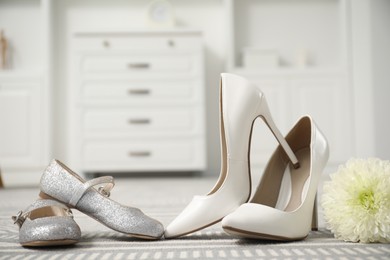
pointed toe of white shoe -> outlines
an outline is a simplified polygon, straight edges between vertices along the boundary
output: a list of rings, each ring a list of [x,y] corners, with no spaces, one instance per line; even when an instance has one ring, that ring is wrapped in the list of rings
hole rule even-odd
[[[247,185],[245,182],[240,184],[234,178],[230,178],[230,180],[226,180],[224,184],[216,193],[210,194],[203,196],[195,196],[192,200],[186,207],[166,228],[164,234],[165,238],[174,238],[186,235],[210,226],[222,220],[227,215],[231,213],[243,203],[245,203],[248,199],[248,194],[240,194],[242,189],[243,191]],[[234,189],[234,187],[239,187],[238,189]],[[240,167],[238,163],[237,167]]]
[[[176,217],[166,228],[164,234],[164,238],[173,238],[188,234],[195,231],[199,229],[199,225],[202,225],[201,220],[199,214],[203,211],[203,207],[200,196],[195,196],[193,199],[181,213],[181,214]]]
[[[221,220],[226,214],[222,213],[218,215],[213,212],[209,210],[211,205],[214,202],[205,196],[195,196],[191,202],[187,206],[166,228],[164,234],[165,238],[174,238],[188,234],[192,233],[199,230],[211,225]]]

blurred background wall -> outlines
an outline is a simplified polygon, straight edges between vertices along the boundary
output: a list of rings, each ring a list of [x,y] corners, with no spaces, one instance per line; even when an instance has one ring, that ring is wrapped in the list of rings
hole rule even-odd
[[[321,0],[317,1],[299,0],[239,0],[170,0],[175,25],[167,30],[192,29],[201,31],[204,51],[204,73],[206,142],[207,162],[204,175],[215,175],[219,174],[220,158],[218,116],[218,100],[219,74],[226,71],[248,76],[270,93],[271,100],[280,97],[269,86],[279,85],[283,88],[292,85],[304,90],[313,78],[321,78],[319,95],[334,98],[340,97],[337,109],[347,111],[337,120],[346,122],[346,129],[341,129],[338,137],[338,129],[330,129],[335,137],[335,154],[346,147],[334,161],[334,166],[351,156],[377,156],[384,159],[390,159],[389,121],[390,75],[390,0]],[[76,1],[34,0],[0,0],[0,27],[8,41],[8,67],[0,71],[0,116],[3,126],[0,132],[0,168],[21,180],[19,173],[40,172],[51,158],[59,158],[67,162],[72,152],[69,148],[68,132],[69,128],[68,116],[69,112],[70,58],[72,54],[72,37],[79,32],[125,32],[142,28],[151,29],[147,23],[149,6],[154,1],[134,0],[115,0],[111,1],[95,0]],[[260,47],[261,51],[279,48],[280,59],[276,69],[272,63],[275,56],[266,56],[271,59],[266,69],[244,69],[243,52],[247,48]],[[285,134],[291,124],[278,115],[285,104],[279,105],[280,100],[273,102],[277,121]],[[334,79],[345,88],[345,92],[327,94],[321,83],[333,85]],[[327,113],[326,109],[311,104],[314,113]],[[20,114],[17,123],[13,118],[18,116],[18,108],[32,113]],[[10,87],[19,86],[22,92],[16,95]],[[27,83],[31,83],[33,87],[30,93]],[[343,109],[343,98],[346,105]]]

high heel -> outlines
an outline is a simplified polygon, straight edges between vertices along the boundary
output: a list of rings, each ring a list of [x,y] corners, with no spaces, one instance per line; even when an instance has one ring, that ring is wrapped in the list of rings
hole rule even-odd
[[[313,208],[312,222],[311,227],[312,232],[313,231],[318,231],[318,215],[317,200],[317,196],[316,194]]]
[[[328,145],[326,139],[309,116],[305,116],[300,119],[286,137],[287,141],[297,156],[301,165],[297,170],[291,167],[282,152],[280,146],[276,149],[267,165],[256,192],[250,202],[242,205],[236,210],[224,218],[222,222],[222,227],[227,233],[247,238],[278,240],[287,241],[304,239],[309,233],[311,228],[317,228],[316,212],[314,207],[317,188],[322,172],[327,162],[329,155]]]
[[[188,234],[204,228],[218,222],[225,216],[233,211],[240,205],[248,201],[251,193],[251,183],[249,163],[249,152],[251,135],[254,121],[257,117],[261,117],[266,123],[276,137],[292,164],[297,168],[299,164],[296,157],[288,145],[275,125],[270,114],[264,95],[258,88],[243,78],[233,74],[221,73],[220,96],[220,131],[221,153],[221,170],[219,178],[216,184],[208,194],[203,196],[195,196],[190,203],[170,224],[165,231],[165,238],[173,238]]]

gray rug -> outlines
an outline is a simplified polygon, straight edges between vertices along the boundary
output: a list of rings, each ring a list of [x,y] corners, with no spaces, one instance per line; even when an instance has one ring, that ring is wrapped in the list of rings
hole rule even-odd
[[[336,240],[331,233],[323,228],[316,232],[311,232],[306,240],[286,243],[237,239],[224,233],[219,224],[179,239],[154,241],[145,241],[131,238],[111,230],[81,213],[74,210],[76,220],[79,224],[83,234],[82,239],[76,246],[35,249],[29,249],[21,247],[18,242],[18,227],[12,223],[10,216],[29,205],[37,196],[38,188],[27,188],[0,189],[0,259],[162,259],[390,259],[390,244],[364,244],[348,243]],[[189,177],[187,178],[138,178],[116,179],[117,184],[112,193],[111,198],[123,204],[139,207],[147,214],[158,219],[165,225],[169,224],[190,200],[194,194],[205,194],[212,186],[216,179]]]

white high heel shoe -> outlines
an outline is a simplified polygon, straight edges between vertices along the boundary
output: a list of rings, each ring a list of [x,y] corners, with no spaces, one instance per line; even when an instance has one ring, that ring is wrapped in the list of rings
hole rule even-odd
[[[265,239],[287,241],[304,239],[310,232],[311,224],[315,224],[312,228],[316,228],[316,211],[312,209],[315,202],[317,188],[322,172],[327,162],[329,155],[328,145],[326,139],[309,116],[305,116],[300,119],[286,137],[286,139],[298,158],[300,163],[300,167],[295,169],[288,165],[288,161],[284,155],[280,146],[276,150],[269,161],[255,194],[249,203],[245,203],[232,213],[225,217],[222,221],[222,227],[227,233],[247,238]]]
[[[258,117],[262,118],[271,130],[285,151],[293,165],[297,168],[299,164],[297,159],[285,140],[275,125],[270,114],[264,95],[261,91],[245,79],[236,75],[224,73],[221,74],[220,97],[220,124],[221,158],[221,172],[218,180],[214,187],[207,195],[201,196],[195,196],[189,204],[170,224],[165,231],[165,238],[173,238],[188,234],[204,228],[218,222],[224,217],[233,211],[243,203],[248,202],[251,192],[251,182],[249,164],[249,151],[251,135],[254,120]]]

